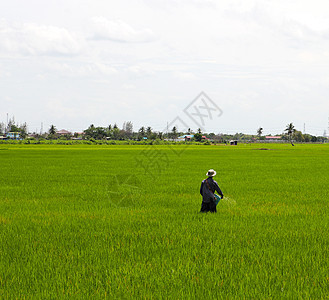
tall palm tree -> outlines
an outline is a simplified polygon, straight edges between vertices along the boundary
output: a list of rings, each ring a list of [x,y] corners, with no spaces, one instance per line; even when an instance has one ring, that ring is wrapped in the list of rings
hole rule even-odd
[[[148,138],[150,138],[152,134],[152,129],[150,126],[146,128],[146,134]]]
[[[260,139],[261,135],[262,135],[263,129],[261,126],[257,131],[258,138]]]
[[[177,138],[177,128],[175,125],[172,129],[172,138],[175,139]]]
[[[286,128],[285,131],[287,132],[289,139],[290,143],[294,146],[294,144],[292,142],[292,136],[293,134],[296,130],[294,125],[292,124],[294,123],[289,123]]]
[[[138,139],[141,140],[145,137],[145,128],[143,125],[138,131]]]

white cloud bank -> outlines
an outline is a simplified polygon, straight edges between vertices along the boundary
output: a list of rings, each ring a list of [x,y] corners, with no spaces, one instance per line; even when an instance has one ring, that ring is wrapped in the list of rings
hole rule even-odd
[[[152,30],[148,28],[139,30],[136,29],[121,20],[110,20],[104,17],[93,17],[91,24],[91,38],[98,40],[107,40],[119,42],[136,43],[141,43],[153,41],[156,38]]]
[[[268,1],[260,0],[171,0],[109,1],[103,0],[63,1],[46,4],[40,0],[32,1],[12,0],[10,5],[2,6],[1,15],[7,20],[0,22],[0,106],[19,120],[39,123],[49,121],[61,128],[81,130],[93,122],[100,125],[131,120],[135,126],[149,125],[158,130],[162,130],[166,123],[176,116],[203,89],[225,112],[210,131],[247,132],[254,133],[259,126],[272,130],[273,135],[280,132],[288,122],[293,122],[299,130],[303,124],[317,134],[321,134],[327,125],[329,106],[327,99],[329,71],[329,13],[327,1],[285,0]],[[57,105],[64,108],[53,115],[52,110]],[[6,99],[14,99],[10,107]],[[0,122],[4,120],[5,114],[0,115]],[[78,117],[72,116],[75,111]]]
[[[32,23],[17,24],[13,25],[9,24],[5,21],[0,22],[0,51],[11,54],[32,55],[75,55],[79,53],[82,47],[81,40],[74,34],[64,28],[53,26],[40,25]]]

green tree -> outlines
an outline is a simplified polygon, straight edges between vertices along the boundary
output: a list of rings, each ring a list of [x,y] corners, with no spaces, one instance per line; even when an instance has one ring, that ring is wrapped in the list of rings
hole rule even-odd
[[[5,124],[1,122],[0,125],[0,134],[4,134],[5,132]]]
[[[147,127],[146,131],[146,135],[148,139],[150,139],[152,134],[152,129],[149,125],[149,127]]]
[[[201,142],[202,140],[202,132],[201,128],[198,128],[197,131],[198,132],[194,134],[194,140],[198,142]]]
[[[199,133],[195,133],[194,136],[194,140],[198,142],[201,142],[202,140],[202,134],[198,132]]]
[[[287,132],[288,138],[291,144],[294,145],[292,142],[292,136],[295,131],[296,130],[294,125],[292,124],[294,123],[289,123],[286,127],[286,128],[287,129],[283,130]]]
[[[301,131],[295,130],[293,134],[294,141],[295,140],[298,142],[304,142],[305,140],[304,136]]]
[[[106,138],[107,136],[110,140],[112,137],[112,128],[111,123],[106,129]]]
[[[13,118],[9,118],[9,120],[6,128],[6,132],[10,132],[12,131],[12,127],[16,126],[15,125],[15,123],[14,116]]]
[[[84,130],[85,136],[85,138],[89,140],[89,139],[93,138],[95,139],[96,128],[95,128],[94,124],[92,124],[87,128],[89,129]]]
[[[122,132],[123,138],[126,138],[131,139],[133,135],[133,123],[130,121],[126,122],[124,122],[123,125],[123,134]]]
[[[27,129],[28,131],[27,127],[27,123],[25,121],[24,123],[20,125],[19,130],[20,128],[20,134],[21,138],[25,139],[27,136]]]
[[[139,140],[143,139],[144,136],[145,138],[145,128],[143,125],[138,131],[138,138]]]
[[[132,134],[133,132],[133,123],[131,121],[127,121],[129,122],[126,122],[126,126],[125,130],[129,133]]]
[[[171,134],[173,139],[176,139],[177,137],[177,129],[175,125],[172,129]]]
[[[120,138],[121,134],[121,132],[117,125],[115,124],[113,127],[112,135],[114,140],[118,140]]]
[[[55,126],[53,125],[51,125],[48,131],[49,134],[51,135],[55,135],[57,130]]]
[[[262,139],[261,138],[263,132],[263,128],[261,126],[260,129],[259,127],[257,131],[258,139]]]
[[[16,125],[14,119],[10,119],[12,120],[9,120],[8,125],[8,131],[11,132],[20,132],[20,128]]]

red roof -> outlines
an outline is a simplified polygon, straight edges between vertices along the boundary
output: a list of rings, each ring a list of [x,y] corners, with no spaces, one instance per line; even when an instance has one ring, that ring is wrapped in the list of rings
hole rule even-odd
[[[63,129],[56,132],[58,134],[70,134],[72,133],[66,130]]]
[[[264,138],[269,139],[280,139],[283,137],[279,136],[267,136]]]

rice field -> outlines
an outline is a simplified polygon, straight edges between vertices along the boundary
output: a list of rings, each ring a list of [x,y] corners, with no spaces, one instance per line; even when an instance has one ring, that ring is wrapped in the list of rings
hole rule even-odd
[[[192,299],[237,298],[269,299],[286,298],[329,298],[329,188],[329,145],[300,145],[250,144],[234,146],[194,145],[148,146],[114,145],[14,145],[0,144],[0,299],[68,299],[95,298],[124,299],[138,298],[151,299]],[[216,214],[200,214],[201,198],[199,191],[201,182],[210,167],[217,171],[216,179],[225,196],[218,205]]]

